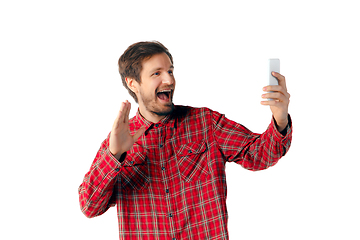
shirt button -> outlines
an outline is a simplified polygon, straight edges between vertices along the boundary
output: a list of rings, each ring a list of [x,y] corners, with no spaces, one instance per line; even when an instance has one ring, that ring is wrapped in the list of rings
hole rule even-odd
[[[160,169],[164,171],[165,169],[165,167],[160,167],[162,168]]]
[[[192,153],[192,150],[188,150],[188,153]]]
[[[133,165],[134,163],[134,161],[131,161],[130,164]]]
[[[160,144],[159,147],[162,148],[163,146],[163,144]]]
[[[166,189],[166,193],[169,193],[169,189]]]
[[[155,124],[155,127],[159,127],[159,124]]]
[[[173,216],[170,212],[169,217],[173,217]]]
[[[121,168],[117,168],[114,170],[118,172],[120,169]]]

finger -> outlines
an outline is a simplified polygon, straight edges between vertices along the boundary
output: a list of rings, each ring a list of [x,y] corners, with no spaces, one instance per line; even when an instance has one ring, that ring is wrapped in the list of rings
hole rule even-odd
[[[120,109],[119,115],[120,114],[119,118],[119,122],[123,123],[125,121],[126,117],[126,102],[122,102]]]
[[[282,86],[278,85],[270,85],[266,86],[262,89],[267,92],[270,91],[284,91],[284,88]]]
[[[144,134],[145,130],[146,132],[146,129],[143,125],[141,128],[137,130],[135,134],[134,133],[133,137],[135,143],[141,135]]]
[[[127,123],[128,125],[129,120],[129,116],[131,108],[131,103],[127,101],[126,112],[125,123]]]
[[[290,98],[290,94],[281,86],[277,85],[270,85],[265,87],[264,86],[263,91],[268,92],[278,92],[284,95],[285,97]]]
[[[262,95],[262,98],[267,99],[272,99],[269,101],[273,100],[282,102],[286,102],[287,98],[287,97],[280,92],[268,92],[270,93],[266,93]]]
[[[284,76],[279,73],[275,72],[272,72],[272,75],[276,78],[277,78],[279,85],[285,88],[286,89],[287,89],[286,86],[286,80]]]
[[[289,93],[284,91],[283,87],[279,86],[267,86],[269,87],[264,87],[264,91],[268,91],[260,96],[263,98],[268,98],[278,100],[284,102],[288,102],[290,98],[290,94]],[[270,91],[271,90],[273,91]]]
[[[261,101],[261,104],[265,106],[273,106],[278,105],[281,103],[279,101],[273,100],[268,100],[266,101]]]
[[[117,116],[114,121],[113,128],[113,129],[118,127],[120,123],[120,122],[124,121],[122,120],[123,118],[124,105],[126,104],[122,103],[120,107],[120,109],[117,115]]]

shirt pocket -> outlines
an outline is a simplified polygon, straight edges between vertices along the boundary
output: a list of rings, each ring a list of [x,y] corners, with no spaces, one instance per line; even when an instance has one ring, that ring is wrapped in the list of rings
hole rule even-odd
[[[207,147],[205,142],[193,142],[181,146],[177,151],[177,161],[181,177],[182,177],[184,181],[189,182],[199,180],[205,178],[209,173],[207,154]]]
[[[127,155],[123,163],[123,167],[121,173],[121,188],[126,191],[141,190],[147,187],[150,181],[147,156],[147,151],[139,145],[134,145],[130,151],[128,151]]]

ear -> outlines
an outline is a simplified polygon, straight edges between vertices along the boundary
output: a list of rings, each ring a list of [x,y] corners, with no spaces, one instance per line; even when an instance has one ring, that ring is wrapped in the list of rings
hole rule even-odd
[[[136,94],[138,93],[138,88],[139,84],[138,83],[135,79],[131,78],[127,78],[126,76],[125,80],[127,84],[128,88]]]

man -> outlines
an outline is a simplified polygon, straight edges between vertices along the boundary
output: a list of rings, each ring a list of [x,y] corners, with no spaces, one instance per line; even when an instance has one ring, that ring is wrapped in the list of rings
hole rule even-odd
[[[124,85],[139,105],[137,115],[129,120],[130,105],[128,101],[122,103],[118,115],[115,120],[110,134],[102,144],[79,190],[81,210],[89,218],[103,214],[109,207],[117,205],[120,239],[142,240],[146,239],[203,240],[228,239],[227,224],[225,162],[235,162],[250,170],[262,170],[274,165],[289,150],[292,134],[291,120],[288,114],[289,95],[286,89],[285,77],[277,73],[272,73],[279,81],[279,86],[268,86],[263,89],[266,93],[261,97],[274,99],[270,101],[263,101],[262,105],[269,105],[273,114],[272,120],[267,130],[262,135],[253,133],[244,127],[207,108],[195,108],[184,106],[175,106],[172,101],[175,88],[173,59],[167,48],[158,42],[139,42],[130,46],[119,59],[119,70]]]

